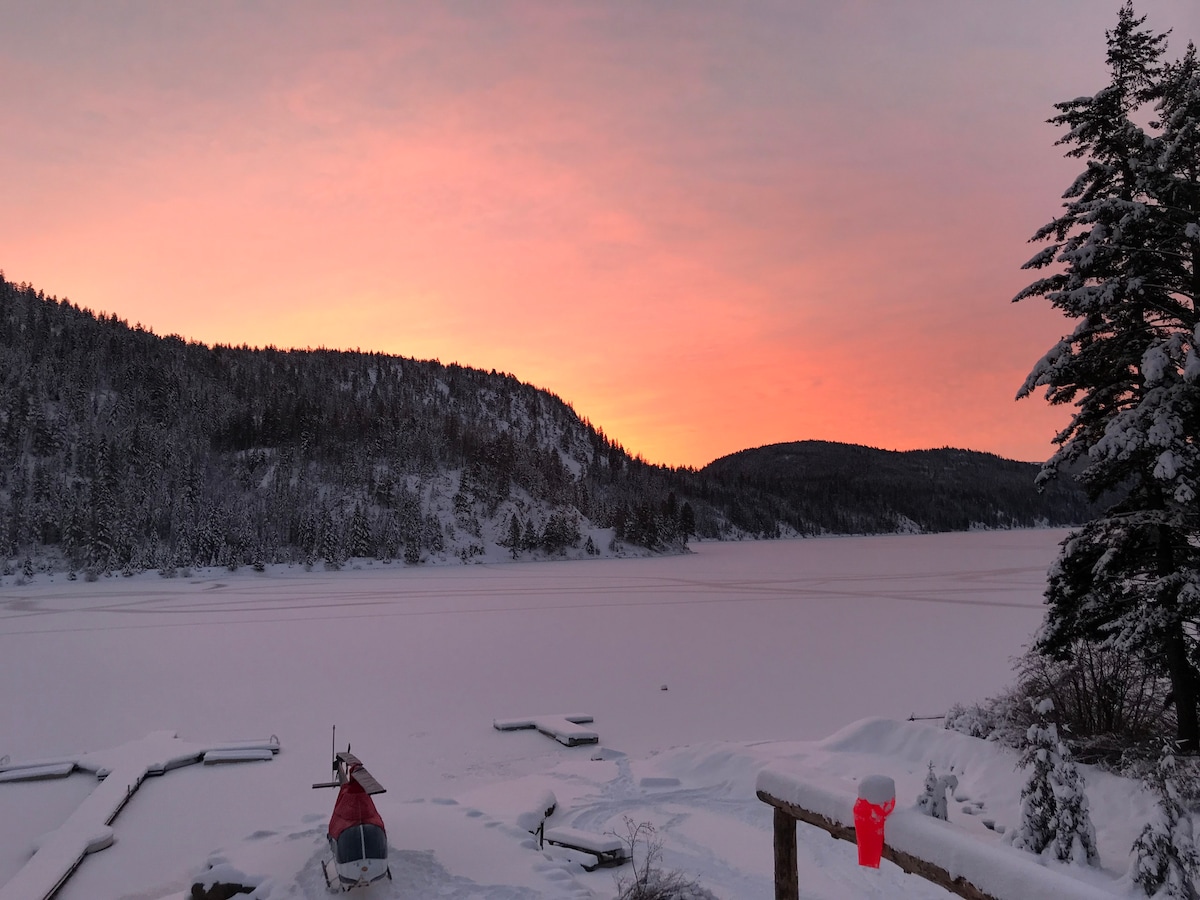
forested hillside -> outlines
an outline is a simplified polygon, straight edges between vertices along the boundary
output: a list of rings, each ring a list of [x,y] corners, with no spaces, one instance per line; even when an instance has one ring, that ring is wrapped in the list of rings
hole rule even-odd
[[[681,546],[695,525],[692,507],[670,496],[671,473],[632,458],[558,398],[506,375],[369,353],[213,347],[166,338],[5,281],[0,284],[0,553],[17,564],[56,556],[59,566],[97,571],[318,560],[335,567],[350,556],[414,562],[456,555],[467,560],[502,543],[512,555],[559,552],[571,546],[606,553],[582,536],[590,526],[610,528],[617,539],[657,550]]]
[[[1069,476],[1051,482],[1041,494],[1032,485],[1040,468],[1037,464],[1007,460],[991,454],[950,448],[899,452],[829,442],[803,441],[750,449],[716,460],[700,472],[725,487],[749,494],[751,507],[770,502],[773,517],[801,532],[884,533],[899,531],[941,532],[982,528],[1025,527],[1038,524],[1069,524],[1086,520],[1092,505]]]
[[[881,464],[880,452],[840,445],[785,445],[811,448],[802,454],[747,451],[698,470],[654,466],[632,456],[563,401],[510,375],[372,353],[207,346],[132,326],[0,278],[0,567],[27,575],[47,567],[94,573],[159,569],[166,575],[188,565],[261,566],[274,561],[339,566],[352,556],[410,563],[459,559],[655,552],[684,549],[689,538],[1008,527],[1082,520],[1082,498],[1066,487],[1040,497],[1032,486],[1034,466],[951,450],[906,459],[925,459],[919,480],[904,468]],[[824,447],[821,465],[815,465],[811,447]]]

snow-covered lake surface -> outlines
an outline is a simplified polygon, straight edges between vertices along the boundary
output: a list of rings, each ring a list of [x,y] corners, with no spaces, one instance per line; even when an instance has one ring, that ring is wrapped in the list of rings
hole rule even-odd
[[[771,811],[753,794],[758,771],[776,764],[799,767],[835,787],[876,772],[896,778],[900,807],[913,803],[929,763],[958,767],[963,803],[952,804],[951,821],[999,845],[980,818],[1015,823],[1020,776],[1002,750],[926,725],[875,721],[943,713],[950,704],[994,695],[1010,681],[1010,664],[1040,622],[1044,574],[1064,533],[1050,530],[698,545],[692,555],[670,558],[423,568],[363,564],[337,573],[275,567],[266,573],[213,571],[167,581],[155,575],[70,582],[63,576],[0,588],[0,754],[18,760],[102,750],[169,728],[185,740],[214,742],[279,736],[283,751],[270,762],[179,769],[147,781],[114,823],[116,844],[89,857],[59,895],[66,900],[178,897],[208,862],[222,860],[264,881],[256,897],[327,897],[318,868],[334,792],[309,789],[328,776],[331,724],[389,790],[375,799],[388,828],[394,881],[359,893],[363,898],[612,898],[614,870],[586,873],[564,853],[536,851],[516,820],[550,790],[559,802],[552,823],[597,832],[623,829],[624,817],[654,823],[664,840],[665,859],[723,898],[772,898]],[[97,783],[86,773],[58,781],[0,784],[0,885],[21,869],[37,836],[59,826]],[[800,829],[801,896],[815,898],[948,895],[887,865],[878,872],[857,869],[854,846]],[[1088,773],[1105,871],[1081,876],[1123,896],[1128,853],[1144,804],[1115,780]],[[566,748],[533,731],[496,732],[492,720],[552,714],[590,714],[600,745]]]

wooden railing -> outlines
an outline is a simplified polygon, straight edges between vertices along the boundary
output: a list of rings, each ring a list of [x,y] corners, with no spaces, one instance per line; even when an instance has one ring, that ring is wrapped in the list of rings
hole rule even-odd
[[[774,842],[775,900],[799,900],[796,823],[801,822],[820,828],[835,838],[857,844],[854,828],[832,820],[823,815],[777,798],[762,790],[757,790],[757,797],[774,808]],[[961,877],[955,878],[943,868],[884,844],[883,857],[898,866],[907,873],[918,875],[967,900],[998,900]]]

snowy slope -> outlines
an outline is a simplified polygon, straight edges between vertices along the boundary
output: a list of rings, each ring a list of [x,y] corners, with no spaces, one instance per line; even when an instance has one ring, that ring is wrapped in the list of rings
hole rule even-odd
[[[376,798],[389,830],[395,881],[364,892],[363,897],[608,898],[619,870],[584,872],[568,850],[538,851],[519,823],[551,790],[559,803],[551,822],[596,832],[623,831],[625,819],[653,822],[664,841],[665,858],[723,898],[771,898],[771,810],[755,798],[755,781],[764,767],[797,766],[830,790],[849,790],[866,773],[893,776],[902,806],[914,802],[929,763],[958,772],[962,801],[951,806],[951,821],[974,839],[1005,849],[981,819],[1013,824],[1021,778],[1009,751],[924,724],[895,721],[994,693],[1007,683],[1009,664],[1040,620],[1040,583],[1062,532],[1030,531],[700,545],[694,556],[413,570],[379,565],[333,573],[281,568],[164,580],[152,575],[83,582],[40,582],[0,595],[0,757],[37,758],[105,749],[163,728],[199,742],[280,736],[283,750],[272,762],[180,769],[148,781],[114,823],[115,845],[88,858],[61,894],[64,899],[179,897],[210,862],[261,880],[258,897],[325,897],[317,865],[333,795],[308,787],[326,776],[331,723],[389,790]],[[945,893],[894,868],[860,870],[852,846],[800,828],[801,895],[812,898],[945,897]],[[96,784],[90,775],[58,781],[0,785],[0,884],[22,867],[37,836],[60,825]],[[1147,806],[1136,788],[1086,769],[1103,870],[1070,874],[1109,894],[1133,897],[1124,878],[1129,848]],[[600,745],[565,748],[534,731],[501,733],[490,726],[495,718],[565,712],[592,714]]]

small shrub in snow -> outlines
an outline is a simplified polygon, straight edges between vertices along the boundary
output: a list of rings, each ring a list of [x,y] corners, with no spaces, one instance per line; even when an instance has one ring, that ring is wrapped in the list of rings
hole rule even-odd
[[[992,709],[988,704],[992,701],[985,701],[985,704],[974,704],[967,706],[955,704],[948,710],[943,721],[943,728],[981,739],[991,739],[997,730],[997,719]]]
[[[661,869],[662,843],[654,826],[648,822],[635,823],[630,817],[624,817],[625,833],[616,835],[625,843],[632,869],[632,879],[627,875],[617,877],[618,900],[719,900],[714,894],[677,871],[665,871]]]
[[[1200,877],[1200,858],[1195,843],[1192,812],[1200,795],[1200,784],[1194,760],[1178,760],[1169,746],[1164,749],[1160,759],[1145,772],[1143,778],[1146,786],[1155,796],[1157,802],[1150,821],[1146,823],[1132,847],[1134,858],[1131,870],[1132,880],[1142,888],[1147,897],[1181,900],[1195,900],[1200,894],[1196,885]]]
[[[956,775],[939,776],[935,773],[932,760],[930,761],[923,791],[916,801],[916,808],[926,815],[943,820],[948,820],[947,799],[947,793],[957,787],[958,781]]]

